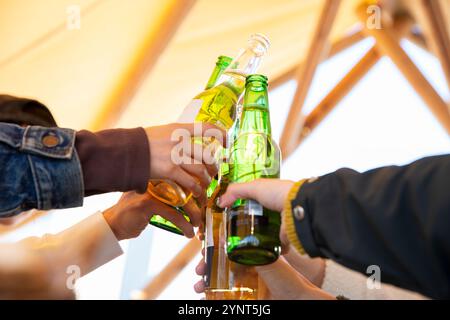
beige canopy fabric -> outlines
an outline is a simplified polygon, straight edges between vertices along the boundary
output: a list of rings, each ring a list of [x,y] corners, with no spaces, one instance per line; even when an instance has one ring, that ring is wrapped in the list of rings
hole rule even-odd
[[[151,44],[167,26],[174,10],[186,4],[187,0],[79,0],[81,14],[80,29],[66,28],[73,0],[0,0],[0,92],[39,99],[51,108],[60,126],[75,128],[91,128],[96,129],[107,126],[133,127],[160,124],[174,121],[192,97],[202,89],[219,54],[234,55],[245,44],[250,34],[257,32],[266,34],[270,39],[272,45],[260,71],[273,79],[299,63],[306,55],[324,0],[202,0],[192,1],[193,7],[187,6],[176,31],[165,47],[160,49],[162,55],[152,54],[153,68],[140,68],[140,61]],[[355,7],[360,0],[344,0],[332,31],[331,41],[339,39],[356,24]],[[114,123],[103,122],[111,101],[121,90],[130,91],[131,100],[119,104],[120,115]]]

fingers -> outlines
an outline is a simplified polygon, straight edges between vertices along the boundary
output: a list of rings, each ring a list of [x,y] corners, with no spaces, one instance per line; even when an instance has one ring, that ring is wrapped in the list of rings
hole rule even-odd
[[[206,274],[206,264],[204,260],[202,259],[201,259],[195,269],[196,274],[200,276],[202,276]]]
[[[198,227],[197,235],[196,235],[198,239],[198,240],[203,241],[205,238],[205,234],[203,221],[200,224],[199,229]],[[201,219],[203,220],[203,218]]]
[[[202,218],[202,212],[200,208],[196,205],[195,200],[191,198],[186,204],[183,208],[190,219],[193,226],[199,226],[201,222]]]
[[[173,175],[173,179],[174,179],[176,183],[185,189],[191,191],[194,196],[197,197],[201,196],[202,190],[201,186],[197,180],[185,171],[180,167],[176,167]]]
[[[210,176],[214,176],[217,174],[218,168],[216,156],[217,148],[213,148],[211,145],[206,147],[200,143],[192,143],[190,148],[186,148],[185,152],[185,156],[190,157],[186,163],[191,163],[204,164]]]
[[[202,137],[208,137],[213,138],[218,141],[222,146],[226,146],[226,131],[214,125],[206,123],[176,123],[177,128],[188,130],[191,136]]]
[[[203,280],[198,281],[194,286],[194,289],[196,293],[203,293],[205,290],[205,284]]]
[[[169,206],[155,199],[152,203],[151,209],[153,213],[157,214],[168,220],[174,224],[181,229],[183,233],[186,237],[190,238],[194,237],[194,231],[192,225],[186,220],[182,214]]]
[[[201,164],[186,164],[184,163],[180,165],[182,169],[191,175],[196,177],[198,180],[201,186],[206,189],[209,185],[211,182],[211,178],[205,166]]]

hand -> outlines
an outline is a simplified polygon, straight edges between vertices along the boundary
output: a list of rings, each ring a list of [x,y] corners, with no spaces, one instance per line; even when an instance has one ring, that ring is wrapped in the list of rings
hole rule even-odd
[[[268,290],[268,299],[279,300],[297,300],[302,299],[311,300],[334,299],[334,297],[322,290],[299,272],[282,257],[281,257],[274,263],[269,265],[256,267],[255,268],[261,278],[264,282]],[[204,259],[200,260],[195,269],[196,275],[203,276],[206,272],[206,264]],[[195,293],[203,293],[205,290],[205,283],[201,278],[194,286]],[[318,261],[315,259],[305,259],[303,266],[311,267],[315,266]]]
[[[273,179],[259,179],[246,183],[238,183],[228,186],[227,191],[220,198],[219,206],[223,208],[231,205],[236,200],[240,198],[255,200],[268,209],[280,212],[283,210],[285,201],[291,188],[293,187],[294,181]]]
[[[199,276],[203,277],[206,273],[206,263],[204,260],[204,249],[202,249],[202,258],[197,265],[195,269],[196,274]],[[203,293],[205,290],[205,283],[202,278],[199,281],[194,284],[194,289],[196,293]]]
[[[166,179],[174,181],[183,188],[192,192],[195,197],[201,197],[204,190],[210,183],[211,177],[217,173],[217,167],[212,153],[206,148],[199,144],[192,144],[191,138],[196,137],[212,137],[225,147],[226,141],[226,133],[221,129],[213,125],[197,123],[193,124],[174,124],[146,128],[146,132],[150,148],[150,179]]]
[[[282,212],[284,204],[289,192],[294,185],[294,181],[273,179],[259,179],[246,183],[238,183],[228,186],[227,191],[220,197],[219,206],[223,208],[231,206],[238,198],[248,199],[252,199],[259,202],[262,205],[267,208],[275,211]],[[280,238],[282,246],[282,254],[286,253],[289,249],[289,241],[285,232],[284,226],[282,223],[280,231]]]
[[[191,238],[194,236],[193,225],[198,225],[201,218],[201,210],[193,203],[185,207],[186,211],[190,217],[192,224],[188,222],[181,214],[169,206],[157,200],[147,193],[145,194],[138,194],[134,192],[129,192],[123,194],[118,203],[112,207],[106,210],[103,214],[108,224],[118,240],[122,240],[137,237],[148,226],[149,220],[153,214],[157,214],[172,222],[182,230],[186,237]]]
[[[281,256],[275,263],[268,265],[255,267],[259,275],[266,285],[270,293],[271,299],[278,300],[334,300],[334,297],[311,283],[308,279],[298,272]]]

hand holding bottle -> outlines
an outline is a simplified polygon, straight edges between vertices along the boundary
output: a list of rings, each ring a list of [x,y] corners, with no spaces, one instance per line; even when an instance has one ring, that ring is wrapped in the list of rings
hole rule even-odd
[[[290,253],[288,256],[284,256],[273,263],[269,265],[255,267],[260,277],[264,282],[267,287],[267,295],[263,299],[280,300],[328,300],[335,299],[332,295],[319,288],[320,284],[314,283],[314,281],[302,273],[303,269],[297,270],[298,264],[292,264],[291,259],[293,258]],[[206,273],[206,265],[203,258],[197,265],[195,270],[197,275],[202,276]],[[311,268],[324,261],[321,261],[313,259],[305,258],[302,265],[307,268]],[[194,289],[196,293],[203,293],[205,290],[204,280],[200,280],[194,284]]]
[[[228,207],[237,199],[241,198],[254,200],[258,202],[263,206],[271,210],[279,212],[283,211],[285,201],[291,188],[293,187],[294,182],[289,180],[269,179],[259,179],[246,183],[235,183],[230,185],[227,190],[220,199],[219,206],[224,207]]]
[[[259,202],[262,206],[274,211],[281,212],[283,211],[285,201],[291,188],[293,187],[294,182],[289,180],[269,179],[258,179],[247,183],[236,183],[229,185],[226,192],[220,197],[219,206],[224,208],[230,206],[238,199],[251,199]],[[280,237],[282,248],[282,253],[289,251],[289,242],[284,230],[284,226],[282,224],[280,232]]]
[[[171,207],[159,201],[148,194],[140,194],[133,192],[129,192],[123,194],[118,203],[112,207],[106,210],[103,214],[108,224],[118,240],[130,239],[139,236],[142,231],[148,226],[148,222],[154,212],[156,212],[163,217],[178,226],[189,239],[194,236],[193,226],[188,222]],[[201,211],[197,207],[197,211],[191,210],[189,215],[193,221],[198,221],[201,216]]]
[[[191,191],[195,197],[201,197],[211,180],[210,176],[214,176],[217,172],[213,157],[202,149],[200,150],[193,150],[193,148],[203,148],[200,146],[192,146],[189,139],[189,147],[187,147],[186,142],[180,141],[178,137],[186,135],[190,138],[195,137],[211,137],[225,145],[226,135],[222,129],[210,124],[173,124],[151,127],[146,129],[148,139],[150,148],[150,175],[151,179],[165,179],[174,181],[185,189]]]

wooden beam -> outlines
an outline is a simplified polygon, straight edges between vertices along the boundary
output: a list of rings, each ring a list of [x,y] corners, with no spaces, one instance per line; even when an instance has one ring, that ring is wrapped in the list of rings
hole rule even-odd
[[[394,22],[394,28],[399,37],[404,37],[416,45],[424,50],[429,51],[425,39],[421,35],[413,34],[411,29],[412,25],[411,17],[402,16],[404,17],[397,17]],[[352,33],[333,43],[328,54],[327,59],[331,58],[366,38],[365,31],[359,30]],[[270,85],[269,89],[273,90],[290,80],[294,79],[297,71],[302,68],[305,62],[303,61],[300,65],[296,65],[290,68],[286,71],[270,80]]]
[[[406,35],[406,39],[413,43],[417,46],[426,51],[434,55],[434,52],[431,51],[428,46],[422,34],[416,34],[412,32],[410,32],[410,33]]]
[[[297,141],[296,147],[320,124],[339,103],[353,88],[372,68],[379,60],[382,57],[374,46],[362,58],[350,71],[308,115],[304,120],[303,127]],[[413,23],[413,19],[408,15],[398,15],[393,21],[397,39],[400,39],[406,35],[410,34]],[[289,156],[290,154],[285,155]]]
[[[389,57],[402,73],[416,91],[422,98],[428,106],[434,115],[445,129],[447,133],[450,133],[450,115],[448,107],[444,101],[430,84],[403,49],[400,45],[398,40],[395,36],[394,31],[385,25],[383,29],[372,29],[364,28],[366,34],[375,38],[377,47],[381,53]],[[365,5],[358,8],[357,13],[362,23],[365,24],[367,17]]]
[[[450,90],[450,38],[444,16],[443,17],[444,12],[438,0],[411,0],[407,2],[410,3],[411,8],[425,36],[427,42],[429,42],[431,49],[436,55],[440,61],[447,80],[448,86]]]
[[[345,50],[364,39],[366,36],[361,30],[344,37],[332,44],[328,54],[327,59],[329,59]],[[298,70],[304,66],[305,62],[303,61],[300,65],[296,65],[284,72],[278,76],[270,80],[270,91],[276,88],[290,80],[294,79],[295,76]]]
[[[177,255],[172,259],[162,271],[151,280],[148,284],[139,294],[137,298],[147,300],[156,299],[161,293],[176,277],[192,260],[201,250],[201,242],[196,238],[194,238],[189,241]]]
[[[331,46],[329,51],[328,54],[328,58],[330,58],[336,55],[349,48],[355,44],[367,38],[366,37],[365,33],[361,30],[359,30],[337,41]]]
[[[111,95],[107,98],[100,111],[90,126],[91,130],[98,130],[110,127],[115,124],[134,96],[139,89],[143,81],[153,67],[185,17],[194,4],[196,0],[184,0],[182,1],[174,0],[160,2],[164,7],[161,15],[155,26],[151,28],[137,52],[135,56],[119,78],[111,91]]]
[[[339,103],[353,88],[372,68],[379,60],[381,56],[375,47],[372,47],[354,67],[350,71],[327,95],[308,115],[305,120],[301,135],[297,145],[301,143],[320,123]]]
[[[302,108],[313,79],[314,74],[318,65],[326,55],[329,43],[329,36],[340,5],[340,0],[326,0],[314,35],[312,39],[311,45],[304,64],[298,70],[295,77],[298,85],[283,132],[280,144],[281,149],[283,154],[288,154],[295,146],[301,129],[302,117]]]

